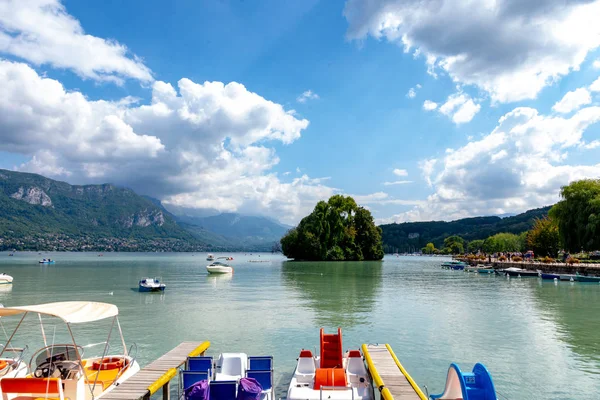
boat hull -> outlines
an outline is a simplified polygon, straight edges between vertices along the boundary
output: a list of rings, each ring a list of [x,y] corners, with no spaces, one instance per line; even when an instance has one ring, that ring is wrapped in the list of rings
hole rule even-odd
[[[559,279],[562,281],[575,281],[577,276],[576,275],[566,274],[564,275],[559,275]]]
[[[139,285],[139,292],[164,292],[166,286],[154,287],[148,287]]]
[[[508,276],[515,277],[537,277],[539,276],[538,272],[534,271],[529,271],[526,270],[522,271],[505,271],[505,272]]]
[[[542,273],[540,275],[543,280],[549,280],[560,279],[560,275],[556,274],[552,274]]]
[[[232,267],[218,266],[207,266],[206,268],[209,274],[231,274],[233,273],[233,269]]]
[[[599,283],[600,281],[600,277],[590,276],[577,276],[576,279],[578,282],[591,283]]]

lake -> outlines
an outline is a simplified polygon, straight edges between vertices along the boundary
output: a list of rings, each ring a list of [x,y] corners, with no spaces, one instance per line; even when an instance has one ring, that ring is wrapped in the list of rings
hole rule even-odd
[[[143,366],[185,340],[211,340],[210,354],[228,351],[242,351],[252,355],[274,355],[277,393],[284,397],[300,348],[313,349],[319,345],[319,327],[332,332],[339,326],[343,331],[344,349],[357,348],[363,343],[390,343],[398,357],[421,387],[427,385],[430,394],[442,391],[449,362],[456,362],[468,372],[476,362],[483,362],[492,374],[500,399],[590,399],[600,392],[600,285],[564,282],[543,282],[536,278],[507,278],[439,269],[443,258],[388,256],[381,262],[323,263],[291,262],[280,256],[268,254],[233,254],[234,276],[207,276],[206,253],[105,253],[103,258],[94,253],[16,253],[14,258],[0,252],[0,271],[14,276],[14,284],[0,289],[0,303],[10,306],[69,300],[87,300],[113,303],[119,307],[121,324],[127,343],[138,343],[138,359]],[[88,326],[75,326],[75,336],[82,344],[104,341],[110,325],[107,320]],[[29,316],[26,327],[16,340],[16,345],[28,344],[34,351],[41,346],[39,325]],[[165,294],[139,293],[135,289],[141,276],[161,276],[167,287]],[[67,341],[63,325],[49,318],[45,322],[47,341],[57,343]],[[2,318],[5,331],[9,334],[17,318]],[[37,263],[42,257],[55,259],[57,264],[44,266]],[[269,261],[254,264],[250,260]],[[4,344],[6,333],[0,332]]]

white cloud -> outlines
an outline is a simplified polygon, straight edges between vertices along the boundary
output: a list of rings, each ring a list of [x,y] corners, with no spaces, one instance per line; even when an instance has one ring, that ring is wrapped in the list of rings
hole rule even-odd
[[[428,197],[427,201],[409,211],[392,217],[396,221],[442,219],[447,220],[479,215],[489,215],[516,212],[552,204],[558,201],[559,188],[574,180],[600,176],[600,164],[585,165],[577,164],[566,164],[568,148],[583,147],[593,148],[600,145],[594,142],[584,145],[583,135],[588,127],[600,121],[600,107],[588,107],[580,110],[570,117],[540,115],[536,109],[519,107],[504,115],[494,130],[480,139],[472,141],[457,149],[452,149],[438,162],[439,166],[435,174],[436,160],[425,160],[420,165],[426,179],[434,189],[434,193]]]
[[[419,88],[420,90],[422,86],[419,84],[418,84],[414,87],[409,89],[409,90],[406,95],[407,98],[411,99],[416,97],[417,91]]]
[[[599,77],[590,85],[589,90],[593,92],[600,92],[600,77]]]
[[[569,113],[578,109],[584,105],[590,104],[592,100],[590,93],[586,88],[580,88],[566,93],[562,99],[556,103],[552,108],[555,111],[561,113]]]
[[[466,93],[459,92],[449,96],[446,102],[439,108],[439,112],[451,118],[454,123],[458,124],[470,122],[479,111],[481,107],[480,105],[475,103]]]
[[[596,60],[593,63],[593,67],[597,69],[600,69],[600,59]]]
[[[403,169],[399,169],[397,168],[393,170],[394,175],[401,177],[408,176],[408,174],[407,170]]]
[[[588,53],[600,45],[600,27],[595,16],[600,15],[600,0],[578,0],[567,2],[563,0],[506,0],[484,1],[440,0],[382,0],[376,1],[346,0],[344,14],[349,24],[347,38],[360,40],[370,36],[401,45],[405,51],[424,56],[428,71],[434,74],[440,71],[447,73],[454,82],[475,85],[489,93],[494,102],[508,102],[535,98],[541,89],[580,67]]]
[[[438,104],[434,102],[429,100],[425,100],[423,104],[423,109],[427,111],[430,111],[435,110],[438,106]]]
[[[0,3],[0,53],[10,54],[28,61],[36,65],[51,65],[52,67],[72,70],[81,77],[101,81],[111,81],[121,84],[124,78],[130,78],[146,82],[153,81],[150,69],[144,65],[143,61],[128,51],[127,47],[113,40],[102,39],[85,33],[78,20],[69,15],[59,0],[5,0]]]
[[[431,187],[432,185],[431,177],[433,173],[435,167],[437,163],[437,159],[427,159],[429,160],[424,160],[419,163],[419,166],[428,185],[429,186]]]
[[[281,182],[271,170],[279,161],[274,149],[267,147],[267,142],[293,143],[308,126],[308,121],[292,116],[280,105],[267,100],[238,83],[207,82],[198,84],[184,78],[179,81],[176,89],[168,83],[157,81],[152,88],[152,101],[148,104],[136,104],[129,99],[122,101],[87,100],[79,91],[66,92],[59,81],[42,77],[26,64],[0,60],[0,150],[24,155],[31,158],[18,169],[42,174],[76,183],[99,183],[110,182],[131,187],[140,193],[147,194],[176,205],[253,213],[268,213],[292,224],[310,211],[316,202],[340,191],[324,184],[325,178],[312,179],[304,174],[288,183]]]
[[[408,184],[412,183],[412,181],[404,180],[398,180],[400,181],[384,182],[383,185],[386,186],[401,185]]]
[[[304,103],[308,101],[309,100],[314,100],[319,99],[319,95],[313,92],[311,91],[313,90],[308,90],[304,92],[299,96],[297,97],[297,101],[301,103]]]
[[[594,149],[600,147],[600,140],[594,140],[594,141],[587,143],[582,144],[582,148],[590,150],[590,149]]]

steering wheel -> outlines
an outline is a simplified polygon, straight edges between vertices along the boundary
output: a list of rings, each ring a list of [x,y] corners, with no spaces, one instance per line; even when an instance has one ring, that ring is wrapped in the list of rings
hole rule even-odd
[[[33,374],[35,378],[48,378],[53,377],[54,373],[55,373],[57,368],[55,364],[49,361],[48,361],[41,363],[36,369]],[[61,373],[62,375],[62,371],[59,370]]]

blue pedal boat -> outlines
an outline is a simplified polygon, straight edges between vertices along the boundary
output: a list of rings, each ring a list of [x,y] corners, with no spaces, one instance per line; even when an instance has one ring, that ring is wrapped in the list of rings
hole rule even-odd
[[[144,277],[139,282],[139,292],[163,292],[167,286],[163,283],[161,283],[161,277],[150,278]]]
[[[475,364],[471,373],[463,373],[457,364],[452,363],[448,370],[446,383],[444,392],[438,395],[430,395],[430,399],[435,400],[453,400],[457,399],[468,400],[497,400],[496,392],[491,375],[483,364],[479,363]]]

